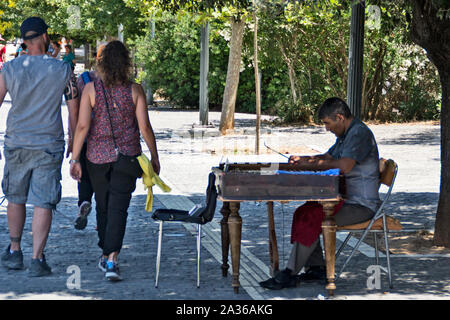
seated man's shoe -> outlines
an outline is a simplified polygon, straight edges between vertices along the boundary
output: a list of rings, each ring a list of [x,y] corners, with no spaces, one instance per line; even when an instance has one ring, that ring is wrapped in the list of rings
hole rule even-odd
[[[297,280],[300,282],[325,282],[326,280],[326,271],[325,267],[321,266],[310,266],[306,272],[301,274],[297,276]]]
[[[296,287],[296,277],[291,275],[291,271],[287,269],[285,269],[277,274],[276,276],[265,281],[260,282],[261,287],[272,290],[280,290],[284,288],[287,288]]]

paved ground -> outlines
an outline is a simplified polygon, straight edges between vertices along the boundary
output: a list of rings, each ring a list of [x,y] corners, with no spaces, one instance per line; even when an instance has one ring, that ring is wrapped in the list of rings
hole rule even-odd
[[[87,228],[83,231],[74,230],[73,223],[76,213],[76,183],[69,177],[67,160],[63,166],[63,197],[55,215],[46,250],[47,259],[53,270],[53,276],[39,279],[29,279],[25,271],[10,271],[0,268],[0,299],[113,299],[216,300],[328,299],[322,284],[309,284],[280,291],[268,291],[259,287],[258,282],[269,277],[267,217],[265,203],[242,203],[240,212],[243,219],[241,268],[241,291],[236,295],[231,288],[231,276],[221,277],[220,220],[220,201],[213,222],[205,226],[202,241],[201,287],[196,289],[196,231],[192,226],[173,223],[166,225],[158,289],[154,287],[158,226],[144,210],[146,192],[139,181],[131,203],[124,246],[120,256],[121,271],[125,280],[118,283],[108,283],[96,266],[100,251],[96,244],[95,215],[91,215]],[[236,114],[236,129],[234,134],[223,137],[218,134],[219,113],[210,111],[209,118],[213,127],[203,129],[197,126],[198,112],[153,107],[149,113],[156,133],[162,168],[161,177],[174,189],[169,193],[163,193],[156,186],[154,209],[163,207],[188,209],[194,205],[203,202],[209,170],[221,162],[285,161],[283,157],[265,151],[263,142],[278,150],[295,152],[316,150],[322,152],[334,142],[334,136],[319,127],[274,127],[264,124],[262,129],[261,146],[262,155],[254,156],[254,115]],[[433,230],[440,183],[440,134],[439,125],[428,124],[370,125],[378,142],[381,156],[394,159],[399,164],[399,173],[388,210],[401,220],[406,229]],[[386,273],[381,272],[381,289],[371,290],[367,268],[376,263],[367,251],[361,250],[353,260],[337,285],[334,300],[366,299],[450,299],[450,279],[447,266],[450,262],[450,256],[444,254],[413,256],[397,255],[392,258],[394,289],[388,289]],[[300,203],[279,204],[275,203],[275,219],[280,255],[280,266],[284,266],[290,251],[289,237],[292,212]],[[31,234],[32,208],[27,208],[28,215],[23,238],[23,250],[27,267],[31,254]],[[5,202],[0,208],[0,249],[4,251],[9,239]],[[10,102],[9,96],[0,110],[0,144],[2,145]],[[336,262],[337,269],[342,265],[343,257]],[[0,160],[0,175],[3,171],[4,161]],[[64,120],[68,111],[63,107]],[[80,283],[74,280],[79,274]]]
[[[246,203],[240,207],[243,220],[241,278],[242,289],[236,295],[231,288],[231,275],[223,279],[220,268],[220,201],[213,222],[205,226],[202,240],[201,287],[196,289],[196,254],[195,231],[190,225],[170,224],[165,227],[159,288],[154,287],[156,253],[158,226],[143,209],[146,193],[140,181],[132,201],[123,249],[120,256],[121,270],[125,280],[119,283],[108,283],[96,266],[100,251],[96,245],[95,216],[91,215],[87,229],[78,232],[72,226],[76,211],[76,183],[69,177],[67,160],[63,166],[63,198],[55,215],[46,250],[48,261],[54,272],[49,278],[29,279],[25,271],[8,271],[0,268],[0,299],[106,299],[225,300],[314,299],[328,298],[322,284],[309,284],[280,291],[269,291],[259,288],[258,282],[269,277],[266,204]],[[223,161],[284,161],[280,155],[264,154],[258,157],[245,154],[254,148],[253,115],[236,114],[236,133],[225,137],[219,136],[216,129],[221,115],[215,111],[209,114],[211,122],[216,128],[202,129],[194,125],[198,122],[198,112],[162,109],[150,109],[150,117],[156,133],[162,167],[161,177],[174,188],[171,193],[163,193],[155,186],[155,207],[189,208],[195,203],[203,203],[209,169]],[[371,126],[378,141],[381,156],[396,159],[400,169],[389,210],[408,228],[432,229],[439,190],[439,126],[431,124]],[[337,285],[334,300],[359,299],[448,299],[450,295],[450,278],[447,267],[450,257],[446,255],[420,256],[393,256],[392,261],[394,288],[389,291],[386,274],[381,273],[381,289],[369,290],[367,268],[375,263],[374,259],[359,252]],[[262,141],[279,150],[303,146],[323,152],[334,141],[334,137],[319,127],[290,127],[276,128],[263,125]],[[275,218],[280,254],[280,263],[283,267],[290,250],[289,235],[292,212],[300,203],[275,204]],[[31,252],[31,225],[32,209],[28,208],[28,215],[23,238],[23,251],[28,265]],[[0,243],[3,249],[8,243],[8,232],[5,203],[0,208]],[[0,143],[3,142],[6,116],[10,103],[8,99],[0,111]],[[78,270],[80,277],[79,288],[74,278]],[[337,270],[343,261],[337,260]],[[4,161],[0,161],[0,171]]]

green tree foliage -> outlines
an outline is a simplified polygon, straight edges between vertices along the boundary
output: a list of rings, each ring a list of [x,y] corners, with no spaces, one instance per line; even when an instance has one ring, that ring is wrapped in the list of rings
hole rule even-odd
[[[327,97],[331,95],[345,97],[347,54],[345,49],[348,42],[348,32],[349,10],[343,10],[332,4],[327,7],[319,7],[315,5],[289,4],[283,7],[271,6],[266,6],[262,12],[260,22],[261,65],[263,76],[263,81],[268,91],[275,94],[269,98],[263,94],[263,101],[268,102],[272,111],[277,113],[284,121],[308,122],[315,112],[315,107]],[[271,79],[270,74],[277,75]]]
[[[16,0],[4,0],[0,2],[0,34],[2,34],[5,39],[11,38],[14,34],[14,28],[15,22],[14,24],[15,19],[19,19],[17,13],[15,9],[16,5]]]
[[[308,122],[312,120],[320,103],[330,96],[346,97],[350,11],[350,6],[339,1],[311,2],[295,2],[263,1],[259,11],[259,64],[262,74],[262,110],[266,113],[277,114],[284,122]],[[435,68],[429,61],[421,48],[411,42],[407,36],[408,27],[407,10],[400,5],[384,7],[380,4],[378,17],[372,18],[370,11],[370,2],[366,1],[366,15],[362,117],[366,119],[388,121],[428,120],[439,118],[440,85]],[[145,65],[142,76],[152,83],[152,88],[160,88],[167,97],[181,105],[198,106],[199,56],[200,44],[198,23],[205,16],[184,14],[177,16],[157,14],[156,38],[150,41],[142,37],[138,44],[137,55],[139,63]],[[223,15],[210,13],[209,18],[211,22],[211,47],[209,85],[209,101],[212,106],[220,106],[224,85],[230,35],[230,25]],[[249,24],[245,32],[240,77],[235,110],[242,112],[255,112],[255,100],[253,60],[253,25]]]
[[[221,11],[224,9],[234,8],[236,10],[245,10],[251,6],[251,0],[175,0],[125,0],[128,5],[132,7],[138,7],[143,13],[147,13],[161,10],[167,12],[174,14],[176,14],[183,11],[197,14],[202,13],[210,13],[214,11]]]
[[[137,39],[135,43],[137,65],[142,68],[138,79],[151,84],[152,88],[159,89],[161,94],[169,98],[174,102],[186,106],[198,106],[199,97],[200,38],[200,29],[191,16],[186,14],[175,16],[164,12],[159,18],[155,18],[156,36],[152,39],[150,33]],[[226,78],[226,73],[228,50],[227,43],[219,32],[224,32],[224,26],[218,21],[213,27],[210,36],[209,97],[209,101],[212,106],[220,105]]]
[[[318,105],[326,98],[332,95],[346,98],[350,9],[349,5],[342,2],[321,2],[322,6],[313,5],[291,4],[281,7],[268,6],[263,10],[260,21],[261,65],[269,70],[262,70],[267,93],[262,97],[283,120],[305,122],[313,116]],[[400,121],[434,119],[439,116],[439,98],[440,94],[439,81],[434,67],[428,60],[422,49],[412,43],[407,36],[408,29],[407,10],[400,5],[377,6],[378,11],[371,14],[370,1],[366,1],[366,19],[364,53],[363,96],[361,116],[365,119],[379,119],[385,121]]]
[[[6,3],[2,1],[0,9],[2,24],[7,24],[6,32],[9,37],[15,36],[20,37],[19,27],[23,20],[30,16],[39,16],[43,18],[50,27],[48,31],[50,35],[60,35],[75,40],[76,44],[88,42],[94,42],[99,39],[117,36],[118,25],[123,23],[124,29],[124,33],[131,37],[142,32],[144,25],[144,16],[140,14],[138,10],[125,5],[124,0],[14,0],[7,0]],[[78,26],[70,23],[72,18],[78,21]],[[75,7],[77,11],[72,10]]]
[[[211,22],[210,47],[209,99],[210,106],[220,108],[225,87],[231,29],[229,17],[246,10],[252,11],[252,1],[230,1],[107,0],[5,0],[0,2],[0,32],[5,37],[19,36],[19,26],[26,16],[41,15],[50,26],[49,33],[74,39],[76,45],[116,36],[118,24],[123,23],[126,41],[136,49],[136,63],[140,68],[139,79],[149,82],[154,90],[158,89],[179,105],[198,106],[200,26],[205,20]],[[319,104],[329,96],[346,97],[350,8],[350,2],[329,0],[325,1],[297,1],[257,0],[259,23],[258,33],[259,53],[259,65],[262,75],[262,112],[278,115],[285,122],[311,122]],[[364,51],[363,97],[361,114],[364,119],[391,121],[426,120],[438,118],[440,113],[440,86],[435,67],[429,62],[423,49],[412,43],[408,37],[410,9],[407,2],[388,2],[380,0],[366,0],[366,21]],[[236,104],[236,111],[255,112],[255,95],[253,61],[253,25],[249,19],[246,27]],[[69,7],[74,5],[80,9],[79,28],[75,29],[68,28]],[[156,37],[151,40],[148,34],[150,17],[156,22]],[[373,18],[370,5],[376,5],[379,10],[378,20]],[[439,14],[446,17],[450,12],[443,10]],[[177,15],[167,14],[175,11]]]
[[[410,28],[409,14],[410,10],[409,6],[395,2],[384,5],[380,3],[380,19],[378,27],[366,27],[365,42],[363,108],[362,113],[365,119],[388,121],[402,121],[438,119],[440,112],[440,84],[436,68],[428,59],[423,49],[412,42],[408,36],[408,32]]]

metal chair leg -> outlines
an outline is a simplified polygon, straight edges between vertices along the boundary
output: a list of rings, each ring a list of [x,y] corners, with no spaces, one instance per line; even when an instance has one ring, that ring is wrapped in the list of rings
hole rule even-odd
[[[349,256],[346,260],[339,273],[336,277],[335,281],[340,278],[341,275],[347,265],[353,256],[354,254],[358,249],[361,243],[364,239],[372,226],[374,221],[372,220],[361,236],[356,245]]]
[[[390,257],[389,247],[387,229],[386,222],[386,218],[387,217],[383,216],[383,222],[384,234],[385,242],[386,254],[387,264],[388,274],[389,286],[391,290],[393,288],[391,272]]]
[[[335,259],[337,259],[347,244],[352,235],[352,234],[350,231],[347,236],[339,248],[335,256]]]
[[[201,244],[201,224],[198,224],[198,228],[197,243],[197,288],[201,287],[200,286],[200,262]]]
[[[379,253],[378,248],[377,233],[375,232],[373,232],[374,238],[374,245],[375,255],[376,265],[379,265]]]
[[[162,241],[163,225],[163,221],[160,221],[159,231],[158,244],[157,254],[156,265],[156,271],[155,284],[155,288],[159,287],[158,286],[159,270],[160,266],[161,250]]]

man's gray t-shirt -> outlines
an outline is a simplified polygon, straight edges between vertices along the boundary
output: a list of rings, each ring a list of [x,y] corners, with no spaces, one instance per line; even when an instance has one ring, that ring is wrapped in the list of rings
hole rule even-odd
[[[345,175],[346,187],[346,203],[358,204],[367,207],[375,212],[380,204],[380,200],[378,191],[379,187],[379,155],[377,145],[373,134],[369,128],[360,120],[355,118],[343,136],[337,138],[336,142],[327,152],[335,159],[345,158],[350,158],[356,161],[356,163],[352,170]]]
[[[31,56],[23,55],[6,63],[1,71],[8,91],[11,97],[12,103],[7,119],[7,124],[4,147],[12,149],[18,148],[56,152],[64,151],[65,142],[61,111],[62,96],[71,76],[71,69],[68,64],[47,55]]]

